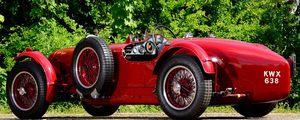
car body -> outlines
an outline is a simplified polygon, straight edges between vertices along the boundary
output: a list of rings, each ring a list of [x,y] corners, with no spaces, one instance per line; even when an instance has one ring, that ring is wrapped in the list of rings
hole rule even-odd
[[[129,35],[125,43],[105,45],[103,39],[92,35],[86,37],[74,48],[64,48],[56,51],[47,58],[39,52],[28,49],[24,52],[20,53],[16,56],[16,61],[20,62],[24,62],[24,58],[29,58],[35,64],[39,65],[42,71],[40,74],[44,75],[44,86],[38,85],[41,83],[37,82],[37,88],[46,87],[44,91],[39,91],[35,98],[43,92],[45,93],[43,102],[48,104],[57,101],[61,98],[68,100],[70,96],[79,95],[85,109],[92,115],[99,116],[111,115],[116,111],[118,105],[132,105],[136,104],[161,105],[165,113],[172,118],[178,119],[183,118],[193,119],[197,117],[204,112],[206,106],[213,105],[235,105],[234,107],[238,112],[247,117],[258,117],[266,115],[273,109],[276,102],[281,101],[289,96],[290,88],[290,66],[294,61],[289,62],[284,58],[263,45],[259,44],[219,38],[175,38],[168,41],[162,40],[157,44],[157,39],[162,36],[153,35],[141,41],[137,40],[135,35]],[[27,90],[22,90],[24,87],[16,87],[18,83],[18,75],[11,73],[9,81],[17,81],[17,82],[8,83],[7,94],[10,106],[15,114],[20,118],[36,118],[41,117],[43,113],[36,114],[32,113],[31,109],[35,109],[40,100],[38,99],[29,107],[24,106],[30,110],[21,109],[24,103],[17,101],[27,94]],[[103,108],[112,110],[97,110],[95,106],[106,106]],[[245,112],[243,109],[254,109],[254,114]],[[111,52],[111,55],[104,56],[100,53],[106,54]],[[27,112],[30,115],[24,116],[20,115]],[[33,80],[38,81],[33,73]],[[41,108],[46,107],[44,111],[48,110],[46,105]],[[264,109],[255,113],[257,109]]]
[[[133,104],[137,103],[144,104],[159,104],[154,93],[155,89],[158,70],[164,60],[166,60],[164,53],[181,46],[181,50],[174,51],[174,53],[167,53],[167,56],[172,56],[178,54],[190,54],[198,58],[202,63],[203,68],[206,74],[213,76],[216,83],[214,86],[214,93],[225,92],[227,88],[232,88],[234,92],[229,96],[235,98],[237,99],[228,104],[232,104],[246,96],[246,94],[251,94],[247,100],[255,102],[262,102],[278,100],[279,101],[284,99],[289,95],[290,87],[289,64],[284,58],[261,45],[229,40],[210,38],[203,39],[187,38],[184,40],[179,39],[171,41],[170,46],[166,46],[160,55],[151,60],[143,61],[131,61],[126,59],[123,55],[122,50],[127,44],[113,44],[110,47],[118,64],[116,67],[116,74],[115,78],[118,83],[115,91],[109,101],[113,104]],[[61,80],[69,80],[70,87],[74,87],[71,73],[72,55],[74,48],[67,48],[56,51],[49,59],[51,63],[55,65],[56,71],[60,71],[58,67],[59,65],[63,65],[63,69],[69,76],[65,78],[61,78]],[[278,83],[266,83],[264,80],[268,78],[279,78]],[[216,59],[221,61],[212,62],[212,59]],[[238,94],[240,94],[241,98],[237,98]],[[64,75],[59,75],[59,77],[66,76]],[[236,98],[231,95],[236,95]],[[213,103],[218,103],[218,100]],[[186,41],[183,44],[182,41]]]

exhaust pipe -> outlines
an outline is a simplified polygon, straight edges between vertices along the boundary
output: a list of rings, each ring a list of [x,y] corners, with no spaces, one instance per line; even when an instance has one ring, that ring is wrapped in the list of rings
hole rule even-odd
[[[296,73],[296,54],[294,53],[292,53],[287,60],[289,62],[290,68],[290,77],[293,78],[295,77]]]

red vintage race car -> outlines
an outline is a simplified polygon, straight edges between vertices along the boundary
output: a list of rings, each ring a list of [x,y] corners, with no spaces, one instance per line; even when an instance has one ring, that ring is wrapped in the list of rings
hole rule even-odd
[[[199,117],[209,105],[233,105],[234,109],[245,117],[260,117],[266,115],[273,110],[277,102],[283,100],[289,96],[290,86],[291,69],[294,64],[294,59],[287,60],[281,56],[262,45],[253,43],[215,38],[194,38],[190,37],[178,38],[167,40],[164,34],[164,26],[159,26],[155,29],[161,33],[154,32],[150,35],[145,34],[144,36],[134,35],[129,35],[125,43],[108,45],[104,40],[94,35],[90,35],[80,41],[75,48],[64,48],[56,51],[47,58],[38,51],[34,51],[28,48],[25,52],[19,53],[16,57],[16,63],[8,77],[7,84],[7,97],[10,108],[15,115],[20,118],[39,118],[44,115],[50,103],[61,100],[68,100],[77,96],[88,113],[94,116],[107,116],[112,114],[118,109],[119,105],[146,104],[149,105],[160,105],[162,109],[170,118],[179,119],[191,119]]]

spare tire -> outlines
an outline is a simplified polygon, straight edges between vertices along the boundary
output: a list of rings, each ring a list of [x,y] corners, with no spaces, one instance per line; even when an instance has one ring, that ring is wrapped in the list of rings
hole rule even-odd
[[[80,41],[75,48],[74,53],[73,51],[72,68],[72,75],[77,87],[77,91],[81,96],[82,97],[91,97],[95,99],[99,97],[100,96],[109,96],[112,94],[114,86],[113,78],[114,72],[114,61],[112,53],[110,49],[104,40],[96,36],[88,36]]]

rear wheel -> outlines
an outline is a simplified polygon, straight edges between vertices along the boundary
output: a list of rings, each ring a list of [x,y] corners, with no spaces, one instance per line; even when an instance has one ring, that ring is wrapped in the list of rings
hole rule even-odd
[[[91,36],[93,37],[88,37],[80,41],[77,45],[74,51],[73,58],[72,69],[72,73],[75,83],[76,83],[78,92],[84,96],[87,97],[97,98],[100,96],[110,96],[113,91],[113,87],[114,61],[112,53],[110,49],[103,39],[100,38],[95,36]]]
[[[22,119],[31,118],[38,118],[42,117],[45,113],[47,109],[49,104],[47,103],[45,99],[46,93],[46,80],[44,75],[43,70],[38,64],[31,62],[19,62],[21,63],[16,63],[16,64],[10,73],[7,82],[6,87],[8,103],[12,111],[17,117]]]
[[[90,115],[95,116],[109,116],[116,112],[118,110],[119,106],[117,105],[91,105],[84,102],[82,102],[82,105],[86,112],[88,112]]]
[[[158,97],[161,106],[164,112],[170,117],[174,119],[194,119],[200,116],[204,112],[210,101],[212,90],[212,84],[211,80],[204,80],[204,75],[203,77],[202,71],[199,65],[192,57],[185,55],[177,55],[169,61],[165,63],[163,67],[161,72],[159,73],[159,77],[157,85]]]
[[[234,105],[233,107],[237,112],[246,117],[262,117],[268,114],[276,107],[276,103],[264,103],[260,104],[242,104]]]

